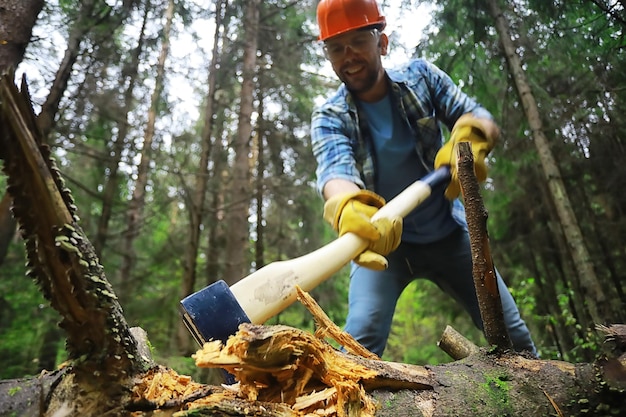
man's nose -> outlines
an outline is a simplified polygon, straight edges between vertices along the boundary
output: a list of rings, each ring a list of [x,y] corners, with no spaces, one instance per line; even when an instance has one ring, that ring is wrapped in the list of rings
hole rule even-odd
[[[343,58],[345,59],[349,57],[351,57],[356,54],[356,50],[354,48],[351,44],[346,44],[344,47],[343,54]]]

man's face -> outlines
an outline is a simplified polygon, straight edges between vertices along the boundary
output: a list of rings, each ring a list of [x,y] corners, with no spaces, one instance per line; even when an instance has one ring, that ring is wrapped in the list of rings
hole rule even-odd
[[[373,29],[355,30],[327,40],[324,46],[325,53],[338,77],[357,98],[366,101],[373,101],[380,98],[378,93],[384,84],[384,71],[381,60],[381,55],[385,55],[388,40],[386,36]]]

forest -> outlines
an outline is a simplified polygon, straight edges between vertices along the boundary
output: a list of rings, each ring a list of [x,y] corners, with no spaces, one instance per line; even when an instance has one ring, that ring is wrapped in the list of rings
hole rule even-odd
[[[315,1],[251,0],[6,0],[0,10],[0,69],[15,70],[15,81],[27,80],[40,129],[73,196],[81,227],[91,242],[129,324],[146,330],[155,360],[197,380],[214,382],[219,375],[196,367],[191,355],[199,348],[180,319],[179,300],[220,279],[230,285],[271,262],[295,258],[319,248],[337,237],[322,217],[323,201],[314,188],[315,164],[310,145],[309,124],[314,105],[333,92],[339,82],[329,69],[317,37]],[[626,192],[626,138],[626,3],[622,0],[547,1],[543,0],[435,1],[383,0],[392,52],[385,62],[421,57],[435,63],[468,93],[492,112],[502,132],[498,145],[489,156],[489,177],[481,190],[488,213],[489,236],[494,263],[510,287],[542,358],[576,363],[593,361],[603,349],[597,325],[626,322]],[[12,212],[6,177],[0,176],[0,379],[22,378],[58,368],[67,358],[65,332],[58,326],[59,314],[27,272],[24,244]],[[456,303],[428,281],[417,280],[405,291],[398,305],[384,360],[418,365],[441,364],[452,360],[436,346],[447,324],[481,347],[486,340]],[[347,311],[348,272],[346,268],[310,292],[332,321],[342,327]],[[314,331],[313,317],[297,302],[267,322]]]

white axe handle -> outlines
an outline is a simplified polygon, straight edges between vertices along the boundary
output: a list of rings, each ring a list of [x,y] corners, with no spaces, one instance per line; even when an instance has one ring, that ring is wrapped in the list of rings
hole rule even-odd
[[[282,311],[294,302],[297,297],[296,285],[305,291],[310,291],[329,278],[368,247],[368,241],[352,233],[348,233],[308,254],[289,260],[273,262],[263,267],[232,285],[230,289],[252,323],[261,324]],[[376,212],[372,220],[385,217],[404,217],[430,196],[433,186],[448,181],[450,176],[448,167],[442,167],[412,184]]]

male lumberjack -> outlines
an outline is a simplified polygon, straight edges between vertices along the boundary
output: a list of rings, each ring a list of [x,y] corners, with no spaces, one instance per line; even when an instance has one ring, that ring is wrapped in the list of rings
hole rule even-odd
[[[420,59],[412,60],[393,70],[384,68],[381,57],[387,54],[388,38],[383,32],[386,22],[375,0],[321,0],[317,9],[317,20],[326,56],[342,84],[331,98],[314,110],[312,117],[312,146],[318,165],[316,172],[318,189],[325,200],[324,217],[340,235],[351,232],[371,241],[369,247],[352,261],[350,274],[349,309],[345,330],[366,348],[382,357],[386,345],[397,300],[406,286],[414,279],[423,278],[432,281],[464,307],[477,327],[483,329],[472,274],[472,260],[464,208],[458,199],[460,188],[456,171],[456,144],[462,140],[471,142],[478,180],[485,181],[487,174],[485,159],[497,140],[499,131],[490,113],[461,91],[445,73],[430,63]],[[434,189],[432,196],[403,219],[381,219],[371,223],[370,218],[375,212],[412,182],[443,165],[449,165],[452,172],[451,184]],[[537,353],[529,332],[508,289],[496,271],[506,326],[515,349]],[[451,130],[450,140],[444,145],[440,122]]]

